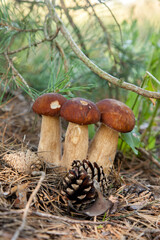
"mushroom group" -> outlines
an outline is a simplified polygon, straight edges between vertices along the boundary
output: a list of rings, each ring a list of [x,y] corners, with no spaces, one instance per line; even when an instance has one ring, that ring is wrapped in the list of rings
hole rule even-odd
[[[33,111],[42,116],[42,121],[39,145],[38,148],[38,154],[47,162],[51,162],[58,166],[63,166],[68,170],[74,160],[82,160],[87,158],[91,162],[97,162],[97,164],[103,167],[105,174],[108,174],[113,164],[117,148],[119,132],[125,133],[130,131],[134,128],[135,122],[135,118],[131,109],[123,103],[114,99],[105,99],[100,101],[95,104],[87,99],[81,98],[75,98],[68,100],[59,94],[53,93],[49,93],[43,95],[38,98],[33,105]],[[63,152],[63,156],[61,152],[61,134],[60,117],[64,118],[69,123],[66,131]],[[98,123],[100,120],[101,124],[89,146],[88,131],[88,125]]]
[[[6,163],[20,172],[28,173],[32,170],[34,165],[38,166],[39,170],[41,167],[43,162],[54,164],[56,166],[64,167],[67,171],[75,160],[82,161],[85,159],[92,163],[96,162],[100,166],[102,166],[105,174],[108,175],[113,165],[114,160],[117,148],[119,132],[124,133],[130,132],[134,128],[135,122],[135,118],[131,109],[123,103],[114,99],[105,99],[98,102],[96,104],[89,100],[77,97],[68,100],[60,94],[56,93],[47,93],[38,97],[35,101],[32,107],[34,112],[42,116],[41,128],[37,154],[34,159],[33,154],[28,152],[24,154],[20,153],[16,154],[8,154],[3,158]],[[101,122],[101,124],[95,135],[89,144],[88,124],[96,124],[97,122]],[[65,140],[62,148],[61,135],[61,118],[63,118],[69,123],[65,134]],[[15,161],[19,162],[15,168]],[[23,162],[22,159],[22,154],[23,156]]]

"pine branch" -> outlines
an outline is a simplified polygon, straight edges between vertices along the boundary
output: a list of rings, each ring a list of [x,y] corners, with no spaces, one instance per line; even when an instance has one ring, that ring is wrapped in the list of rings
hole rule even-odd
[[[43,3],[43,1],[34,1],[30,0],[32,1],[27,0],[29,1],[25,0],[16,0],[16,2],[21,3],[35,4],[36,5],[40,3],[44,4]]]
[[[18,32],[33,32],[31,33],[39,31],[43,31],[43,28],[35,29],[22,29],[15,27],[12,26],[7,23],[1,22],[0,21],[0,26],[6,27],[10,29],[10,30],[14,30]]]
[[[87,0],[86,1],[91,8],[94,15],[102,30],[106,38],[107,43],[108,47],[108,50],[111,56],[113,56],[113,58],[116,65],[117,61],[112,51],[110,39],[110,35],[102,20],[100,19],[95,10],[93,6],[90,2],[91,1]]]
[[[33,97],[31,90],[29,86],[23,77],[14,66],[12,61],[9,57],[6,52],[4,54],[7,61],[9,65],[9,68],[10,66],[12,70],[15,75],[19,77],[28,90],[28,91],[31,95]]]
[[[104,6],[108,9],[111,14],[119,29],[121,41],[122,45],[123,44],[123,40],[122,33],[120,25],[117,20],[115,16],[109,7],[106,3],[101,1],[102,0],[97,0],[101,3],[105,5]]]
[[[67,73],[69,68],[68,66],[67,59],[66,57],[63,49],[57,41],[55,41],[56,47],[58,50],[62,58],[63,59],[65,72]]]
[[[74,52],[81,61],[96,74],[100,77],[113,84],[121,88],[132,91],[140,95],[150,98],[160,99],[160,93],[156,92],[153,92],[145,90],[133,84],[128,83],[111,75],[104,71],[89,59],[79,48],[73,39],[69,32],[65,26],[63,22],[56,12],[51,3],[49,0],[45,0],[45,2],[48,8],[50,14],[54,22],[55,22],[60,26],[60,30]]]
[[[35,46],[36,46],[46,41],[53,41],[53,38],[54,40],[57,36],[59,32],[59,28],[57,28],[55,34],[53,34],[53,35],[49,37],[45,37],[45,38],[39,41],[33,43],[29,45],[27,45],[18,49],[11,51],[7,52],[8,55],[11,55],[22,51],[32,47]]]
[[[87,50],[85,44],[83,40],[83,38],[79,29],[75,23],[74,23],[73,19],[70,15],[68,10],[65,4],[64,0],[60,0],[62,7],[69,22],[75,32],[80,43],[81,47],[84,51],[87,57],[88,55]]]

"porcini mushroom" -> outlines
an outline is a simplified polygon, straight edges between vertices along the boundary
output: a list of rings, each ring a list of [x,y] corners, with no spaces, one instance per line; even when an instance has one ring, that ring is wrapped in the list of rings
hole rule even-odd
[[[62,117],[69,122],[65,137],[64,150],[62,159],[63,163],[67,169],[71,166],[73,160],[82,160],[86,158],[87,157],[88,147],[88,124],[93,124],[99,121],[100,119],[100,113],[96,105],[92,102],[88,100],[81,98],[72,98],[74,99],[67,100],[63,105],[60,112],[61,117]]]
[[[61,129],[59,113],[62,106],[67,99],[63,96],[59,94],[55,93],[46,93],[37,98],[34,103],[32,107],[33,111],[38,114],[42,115],[42,121],[41,126],[40,139],[38,147],[38,154],[41,158],[47,162],[55,164],[56,166],[60,166],[61,165],[60,160],[61,162]]]
[[[97,164],[102,165],[105,173],[107,175],[112,167],[116,152],[117,148],[119,131],[120,132],[124,133],[132,131],[134,127],[135,123],[135,119],[134,115],[132,111],[128,106],[121,102],[117,100],[113,99],[105,99],[100,101],[96,104],[101,114],[101,125],[97,131],[89,147],[88,156],[88,160],[92,162],[97,162]]]

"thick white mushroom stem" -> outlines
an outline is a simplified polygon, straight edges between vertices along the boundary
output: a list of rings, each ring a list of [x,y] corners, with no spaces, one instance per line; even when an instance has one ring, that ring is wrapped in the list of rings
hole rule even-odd
[[[108,175],[113,165],[114,160],[117,148],[118,140],[118,132],[108,127],[103,124],[101,124],[101,125],[97,131],[89,147],[88,154],[88,160],[93,163],[94,162],[96,162],[99,166],[103,166],[104,173],[107,175]]]
[[[65,137],[64,150],[63,156],[62,159],[63,164],[67,169],[67,171],[71,167],[73,160],[81,160],[86,159],[88,150],[88,126],[86,125],[80,125],[73,123],[69,122]]]
[[[42,115],[42,121],[41,126],[40,139],[38,147],[38,155],[41,159],[45,161],[57,165],[55,166],[60,166],[61,164],[61,128],[60,119],[59,117],[55,117],[47,116]]]

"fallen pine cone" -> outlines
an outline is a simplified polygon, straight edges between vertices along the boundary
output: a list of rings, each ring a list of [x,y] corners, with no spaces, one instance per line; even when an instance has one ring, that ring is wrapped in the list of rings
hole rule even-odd
[[[33,171],[38,170],[42,167],[42,163],[37,154],[29,150],[25,151],[27,152],[21,151],[20,151],[12,153],[8,153],[3,156],[3,161],[6,163],[15,170],[22,173],[29,174]]]
[[[104,196],[105,195],[107,194],[107,180],[103,170],[103,168],[101,165],[100,168],[96,162],[93,163],[93,165],[90,161],[86,160],[81,161],[79,160],[74,160],[72,164],[72,168],[78,167],[79,171],[83,170],[86,171],[89,176],[92,180],[96,180],[99,184],[101,192],[102,192]]]
[[[81,210],[85,209],[85,207],[89,204],[93,203],[96,199],[97,195],[95,187],[93,185],[93,181],[87,173],[87,172],[83,170],[79,170],[78,166],[73,169],[69,170],[68,174],[66,176],[63,181],[63,188],[62,193],[69,201],[70,205],[73,205],[78,211]]]
[[[72,168],[67,174],[64,178],[63,183],[63,190],[61,191],[62,195],[66,198],[70,207],[77,212],[83,213],[88,215],[91,216],[96,216],[101,214],[110,209],[113,205],[113,204],[110,200],[106,200],[102,194],[106,194],[107,187],[107,183],[103,170],[103,168],[98,166],[96,163],[92,163],[87,160],[79,161],[80,160],[75,160],[74,162],[73,160]]]

